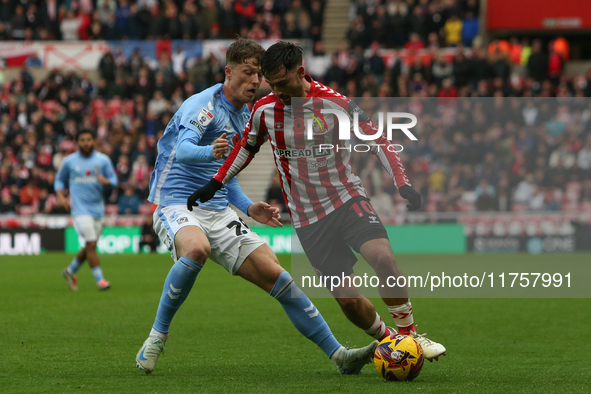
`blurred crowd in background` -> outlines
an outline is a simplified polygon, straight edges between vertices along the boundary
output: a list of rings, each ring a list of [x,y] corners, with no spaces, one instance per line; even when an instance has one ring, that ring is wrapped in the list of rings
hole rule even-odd
[[[253,39],[308,38],[320,40],[325,0],[135,0],[0,0],[0,40],[95,40],[196,39],[234,38],[236,34]]]
[[[501,102],[508,117],[502,123],[479,101],[457,110],[454,122],[440,125],[432,113],[415,146],[406,141],[401,156],[414,187],[422,193],[427,211],[550,210],[580,209],[591,202],[591,137],[589,131],[590,110],[584,97],[591,97],[591,70],[582,75],[564,76],[564,66],[568,59],[568,42],[561,38],[546,44],[537,39],[496,40],[484,49],[474,38],[479,28],[471,22],[478,13],[478,1],[441,1],[417,0],[353,1],[350,30],[337,51],[328,55],[332,62],[325,73],[313,77],[350,97],[433,97],[423,105],[446,111],[446,103],[457,97],[509,97]],[[105,192],[109,213],[132,214],[149,212],[151,208],[146,202],[150,174],[157,154],[155,145],[172,115],[187,97],[224,80],[224,65],[215,57],[189,59],[180,48],[162,52],[157,62],[147,62],[138,50],[128,57],[116,48],[105,53],[99,64],[99,78],[92,80],[84,73],[55,69],[40,81],[25,66],[17,77],[9,80],[0,69],[0,214],[64,213],[57,203],[52,183],[63,158],[77,148],[74,139],[77,130],[90,127],[98,132],[97,149],[111,157],[120,179],[119,187]],[[24,1],[0,0],[0,39],[100,39],[114,23],[118,30],[111,38],[211,38],[218,28],[220,37],[230,37],[237,33],[253,38],[320,38],[324,1],[164,1]],[[372,155],[354,156],[353,165],[383,216],[403,210],[392,182]],[[537,97],[581,98],[566,105],[543,110]],[[89,19],[85,30],[81,21],[73,36],[64,35],[63,25],[67,18]],[[266,197],[284,206],[275,175]],[[138,30],[135,26],[142,16],[151,19]],[[264,82],[257,97],[270,92]]]
[[[413,49],[436,48],[447,46],[454,47],[459,45],[472,46],[473,39],[478,35],[480,27],[478,18],[480,7],[478,0],[353,0],[351,11],[352,22],[347,34],[347,38],[352,46],[360,45],[367,48],[371,42],[377,41],[388,47]]]
[[[488,97],[484,98],[417,98],[405,100],[356,99],[357,103],[378,123],[377,112],[409,112],[418,117],[417,127],[411,130],[419,140],[413,143],[399,131],[392,142],[405,147],[400,155],[411,183],[422,196],[423,211],[432,212],[543,212],[565,211],[574,212],[591,210],[591,99],[571,97],[555,98]],[[360,177],[380,217],[390,220],[398,213],[406,212],[407,201],[400,197],[389,174],[384,170],[378,158],[362,149],[351,154],[352,171]],[[279,178],[276,174],[267,193],[267,200],[284,209]],[[365,141],[353,140],[352,144],[363,144]]]

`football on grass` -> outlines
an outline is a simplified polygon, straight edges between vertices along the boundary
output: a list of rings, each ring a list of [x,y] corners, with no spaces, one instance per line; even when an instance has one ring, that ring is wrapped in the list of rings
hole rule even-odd
[[[379,374],[387,381],[411,381],[418,376],[423,366],[424,358],[423,352],[421,347],[414,339],[409,336],[397,334],[388,337],[381,341],[376,350],[374,356],[374,364]]]

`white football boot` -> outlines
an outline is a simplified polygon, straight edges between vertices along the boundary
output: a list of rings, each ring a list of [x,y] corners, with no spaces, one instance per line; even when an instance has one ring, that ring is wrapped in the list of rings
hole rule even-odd
[[[367,346],[359,349],[352,349],[341,346],[333,355],[331,359],[339,369],[340,373],[346,375],[350,375],[359,374],[362,368],[367,364],[372,362],[376,348],[379,342],[376,340]]]
[[[446,348],[442,345],[429,339],[425,335],[427,334],[418,334],[411,330],[410,335],[414,340],[418,342],[421,347],[423,351],[424,357],[431,362],[434,360],[438,361],[439,356],[446,355]]]
[[[152,372],[155,368],[158,358],[160,354],[164,349],[164,342],[161,338],[153,336],[149,336],[145,341],[143,345],[139,351],[136,357],[136,365],[138,369],[145,371],[147,375]]]
[[[66,279],[69,288],[73,291],[78,291],[77,280],[77,278],[75,274],[71,274],[68,269],[69,268],[65,268],[62,272],[63,277]]]

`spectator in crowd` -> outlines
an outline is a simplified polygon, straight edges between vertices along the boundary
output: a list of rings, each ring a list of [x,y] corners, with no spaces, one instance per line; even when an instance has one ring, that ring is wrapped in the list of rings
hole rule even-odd
[[[153,228],[153,218],[152,214],[147,214],[149,215],[145,215],[144,221],[142,226],[141,235],[141,240],[139,244],[141,250],[144,250],[152,253],[156,253],[159,242],[158,237]]]
[[[425,48],[425,42],[421,40],[421,36],[417,33],[412,33],[411,32],[409,41],[404,45],[404,48],[410,51],[416,51]]]
[[[333,84],[337,84],[334,86],[339,90],[343,88],[345,84],[345,71],[340,67],[339,62],[338,55],[336,54],[332,56],[332,64],[327,70],[323,78],[324,82],[327,86],[333,86]]]
[[[472,47],[473,39],[478,35],[479,31],[479,23],[477,17],[471,12],[467,12],[462,22],[462,41],[465,47]]]
[[[444,27],[445,35],[445,41],[447,45],[452,47],[456,46],[461,43],[462,36],[463,24],[462,20],[456,15],[452,15],[445,23]]]
[[[393,212],[392,213],[392,209],[394,205],[392,195],[385,193],[382,187],[375,188],[375,194],[371,198],[371,202],[372,206],[376,211],[380,217],[391,217]]]
[[[99,65],[100,80],[90,80],[87,76],[52,70],[45,79],[35,79],[24,69],[17,78],[4,78],[0,68],[0,183],[3,193],[9,195],[16,210],[29,204],[21,201],[21,196],[42,213],[51,207],[52,190],[48,190],[46,199],[42,181],[58,168],[63,157],[75,149],[72,138],[81,127],[96,127],[103,142],[101,149],[116,163],[120,180],[133,184],[134,192],[142,202],[143,184],[153,165],[157,141],[178,103],[207,86],[223,80],[223,65],[216,56],[186,60],[185,51],[174,47],[172,56],[166,51],[156,59],[145,58],[139,49],[126,59],[123,53],[106,51]],[[465,50],[471,20],[477,21],[478,3],[472,0],[457,2],[411,1],[395,0],[381,3],[355,1],[349,40],[342,42],[323,73],[314,77],[349,96],[438,96],[442,105],[451,97],[490,97],[591,96],[591,71],[577,77],[565,76],[564,67],[568,57],[568,43],[556,40],[548,49],[537,39],[531,47],[527,38],[494,41],[489,51],[476,45],[470,50]],[[423,187],[424,198],[443,192],[447,199],[428,206],[435,209],[467,209],[463,194],[474,192],[482,176],[495,189],[499,210],[509,211],[529,202],[528,198],[545,199],[542,209],[563,206],[560,198],[548,197],[556,187],[565,188],[574,173],[581,184],[591,172],[591,143],[585,120],[589,109],[580,107],[581,119],[535,100],[513,107],[508,97],[501,101],[512,123],[491,119],[491,108],[464,107],[453,124],[446,124],[448,113],[438,114],[444,123],[425,128],[419,151],[402,153],[412,180]],[[248,33],[256,23],[255,32],[270,34],[274,25],[283,37],[319,37],[319,32],[309,33],[322,26],[324,1],[314,0],[302,2],[207,1],[165,4],[154,0],[128,1],[98,0],[95,10],[83,10],[91,16],[88,28],[70,31],[80,39],[91,38],[120,39],[136,30],[139,38],[206,38],[218,24],[220,37],[232,37],[243,23]],[[44,18],[34,18],[23,27],[32,30],[33,38],[60,39],[62,23],[73,12],[82,27],[87,19],[81,9],[49,0],[38,8]],[[11,20],[16,2],[0,0],[0,38],[14,39]],[[377,176],[367,176],[374,196],[393,196],[392,186],[384,182],[379,164],[374,166]],[[371,44],[386,23],[385,38],[379,42],[383,48],[398,48],[389,53]],[[485,152],[493,152],[498,168],[489,167]],[[115,190],[108,197],[112,205],[126,192]],[[30,178],[39,190],[37,197],[30,198]],[[373,164],[362,162],[355,163],[359,173]],[[527,76],[520,77],[518,65],[524,66]],[[39,65],[39,59],[30,58],[29,66]],[[463,27],[448,29],[459,21]],[[140,20],[139,29],[129,27]],[[442,188],[437,178],[445,177]],[[26,19],[31,6],[25,5]],[[462,137],[455,141],[454,131]]]
[[[66,12],[64,18],[61,20],[60,25],[61,36],[62,40],[67,41],[75,41],[79,39],[79,30],[81,25],[81,21],[77,18],[74,12],[70,10]]]
[[[165,99],[163,93],[159,90],[154,91],[154,96],[148,103],[148,108],[147,106],[148,111],[153,113],[155,117],[159,117],[169,106],[169,102]]]
[[[124,194],[118,197],[117,202],[120,214],[124,214],[128,215],[133,214],[138,214],[141,203],[140,199],[135,193],[134,189],[131,185],[127,185],[124,190]]]
[[[112,51],[109,47],[101,59],[99,63],[99,68],[102,78],[108,83],[114,82],[115,76],[115,59],[113,55]]]
[[[496,192],[494,186],[490,185],[487,179],[483,178],[478,185],[475,190],[475,194],[477,198],[476,202],[476,206],[478,211],[488,211],[497,210],[498,206],[498,201],[496,198]]]
[[[452,76],[453,68],[452,64],[445,61],[441,55],[438,55],[434,60],[432,64],[431,72],[432,78],[433,76],[433,81],[437,86],[441,86],[443,80],[448,79]]]
[[[535,190],[535,186],[533,182],[533,177],[531,174],[527,174],[524,179],[519,182],[515,190],[514,195],[514,202],[519,203],[526,204],[533,198]]]
[[[8,188],[3,188],[0,192],[0,215],[17,214],[17,206]]]
[[[527,70],[530,77],[536,81],[540,82],[546,79],[548,72],[548,57],[543,51],[542,44],[541,40],[538,39],[533,41],[532,52],[528,59],[527,66]]]
[[[27,58],[26,65],[28,67],[42,67],[43,65],[42,60],[38,57],[37,53],[35,53],[33,54]]]
[[[559,80],[562,74],[563,68],[563,59],[560,53],[555,50],[554,42],[549,44],[548,67],[548,76],[553,85],[558,85]]]

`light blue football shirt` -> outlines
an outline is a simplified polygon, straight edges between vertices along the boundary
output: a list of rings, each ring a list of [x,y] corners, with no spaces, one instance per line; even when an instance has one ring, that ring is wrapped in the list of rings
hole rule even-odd
[[[94,150],[90,157],[83,156],[80,152],[76,152],[69,155],[64,159],[56,176],[54,187],[56,191],[66,189],[70,189],[71,207],[72,216],[89,215],[96,219],[103,218],[105,209],[103,198],[103,191],[104,187],[98,180],[96,176],[98,171],[110,181],[113,187],[117,186],[118,179],[112,163],[108,156]]]
[[[209,182],[223,163],[226,156],[216,161],[213,156],[213,142],[225,132],[229,145],[228,154],[239,140],[251,114],[246,104],[239,110],[227,100],[223,93],[223,84],[216,85],[188,98],[170,120],[162,137],[158,142],[158,157],[151,177],[149,201],[159,206],[186,205],[188,199],[192,193]],[[245,213],[252,202],[242,191],[237,179],[233,179],[212,197],[207,203],[198,203],[203,207],[216,210],[225,209],[231,203]]]

